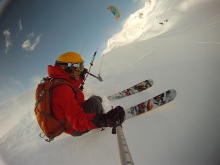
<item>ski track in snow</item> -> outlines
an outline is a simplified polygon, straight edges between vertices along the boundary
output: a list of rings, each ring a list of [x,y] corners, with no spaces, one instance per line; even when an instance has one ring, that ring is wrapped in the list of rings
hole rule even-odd
[[[100,82],[92,77],[88,77],[84,91],[86,98],[94,94],[102,96],[103,100],[103,105],[106,111],[110,110],[112,106],[120,105],[126,108],[146,100],[169,89],[176,89],[177,97],[170,103],[153,111],[127,121],[123,125],[123,129],[133,160],[135,164],[220,164],[219,154],[220,150],[220,120],[220,114],[218,102],[220,93],[219,87],[220,81],[219,73],[220,51],[220,3],[216,0],[166,0],[162,1],[156,0],[151,0],[151,3],[146,3],[144,8],[139,10],[130,16],[124,26],[121,33],[114,35],[109,41],[103,57],[96,59],[91,70],[92,74],[98,74],[102,60],[101,75],[104,81]],[[106,131],[94,130],[78,138],[63,134],[50,143],[47,143],[37,135],[41,133],[34,116],[34,93],[35,89],[31,89],[10,102],[0,105],[0,160],[0,164],[20,165],[29,164],[66,164],[119,164],[119,157],[116,136],[111,134],[111,129],[106,127]],[[106,97],[146,79],[152,79],[155,84],[149,90],[122,99],[114,102],[109,102]]]

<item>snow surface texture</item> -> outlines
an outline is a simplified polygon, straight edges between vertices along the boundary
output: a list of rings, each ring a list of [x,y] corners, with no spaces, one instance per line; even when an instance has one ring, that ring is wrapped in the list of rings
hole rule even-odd
[[[88,77],[85,87],[85,97],[95,94],[103,97],[106,112],[113,106],[121,105],[126,108],[146,100],[168,89],[176,89],[177,97],[170,103],[146,114],[127,120],[123,125],[123,129],[133,160],[135,164],[191,164],[195,165],[208,164],[220,164],[219,154],[220,150],[220,115],[219,102],[220,90],[219,86],[220,82],[219,72],[220,68],[220,2],[216,0],[190,0],[186,1],[176,0],[153,0],[143,8],[130,16],[121,33],[117,34],[110,39],[106,54],[95,61],[91,71],[94,74],[98,74],[102,63],[100,74],[104,81],[100,82],[92,77]],[[33,111],[34,105],[34,88],[8,103],[0,106],[0,160],[0,164],[19,165],[64,164],[78,164],[82,165],[93,164],[107,165],[120,164],[116,135],[112,135],[110,127],[103,131],[99,129],[91,131],[81,137],[74,138],[64,133],[49,144],[38,136],[40,130],[35,120]],[[147,91],[110,103],[105,97],[146,79],[154,79],[154,86]]]

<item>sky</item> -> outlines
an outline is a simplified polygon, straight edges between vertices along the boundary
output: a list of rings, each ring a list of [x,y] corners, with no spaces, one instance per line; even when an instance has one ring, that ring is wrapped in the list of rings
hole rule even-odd
[[[40,78],[47,75],[47,65],[51,64],[53,65],[58,56],[69,51],[80,52],[85,61],[85,65],[88,66],[91,61],[95,51],[97,51],[96,57],[101,56],[107,44],[107,40],[110,38],[116,33],[120,32],[124,23],[132,13],[143,7],[145,1],[141,0],[123,0],[119,1],[115,0],[108,1],[96,0],[83,0],[79,1],[75,0],[67,0],[63,1],[57,0],[50,0],[46,1],[42,0],[26,0],[18,1],[14,0],[10,1],[1,1],[0,24],[0,33],[1,31],[0,40],[0,95],[1,93],[0,104],[1,104],[20,94],[36,85]],[[116,20],[111,12],[106,8],[110,5],[114,5],[118,7],[122,14],[121,18]]]
[[[126,27],[117,35],[109,39],[119,46],[104,55],[104,59],[100,57],[95,59],[92,72],[97,74],[103,61],[101,73],[102,82],[90,76],[86,80],[83,91],[86,98],[94,94],[103,97],[103,106],[106,112],[110,110],[112,106],[120,105],[126,109],[141,102],[145,101],[169,89],[174,89],[178,92],[176,98],[170,103],[137,117],[126,120],[123,124],[123,131],[133,160],[135,165],[153,164],[162,165],[166,164],[171,165],[185,164],[190,165],[220,165],[220,132],[219,89],[220,79],[219,74],[220,64],[220,4],[219,0],[152,0],[150,6],[145,5],[141,10],[134,13],[125,23]],[[0,105],[0,164],[7,165],[61,165],[69,165],[73,164],[82,165],[114,165],[119,164],[119,154],[116,135],[111,135],[111,128],[93,130],[78,138],[63,134],[56,138],[51,143],[47,143],[37,135],[41,132],[34,115],[34,95],[35,89],[32,88],[10,102]],[[146,91],[113,102],[107,101],[106,97],[147,79],[151,79],[155,82],[152,87]],[[120,46],[121,41],[125,39],[125,34],[129,34],[128,44]],[[141,37],[135,37],[142,31]]]

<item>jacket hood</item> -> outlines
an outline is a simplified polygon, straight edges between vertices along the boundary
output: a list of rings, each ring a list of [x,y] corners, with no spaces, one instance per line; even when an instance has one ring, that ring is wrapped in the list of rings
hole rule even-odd
[[[79,87],[81,84],[83,80],[80,78],[78,81],[76,80],[71,79],[69,74],[64,71],[61,67],[54,65],[56,66],[48,65],[48,76],[53,78],[60,79],[64,79],[68,81],[74,85],[74,87],[79,88]]]

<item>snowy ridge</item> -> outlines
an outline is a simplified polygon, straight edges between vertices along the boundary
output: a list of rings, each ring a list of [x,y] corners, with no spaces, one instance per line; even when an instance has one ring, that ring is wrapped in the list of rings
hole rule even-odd
[[[130,15],[130,16],[124,25],[122,30],[121,32],[116,34],[111,38],[108,40],[107,47],[104,51],[104,54],[118,47],[125,45],[134,41],[137,41],[149,39],[157,36],[164,33],[170,29],[176,22],[178,22],[182,15],[187,11],[188,7],[188,1],[183,0],[171,2],[169,0],[165,0],[162,2],[158,0],[151,0],[148,2],[146,2],[144,7],[133,14]]]
[[[135,164],[186,164],[193,165],[220,164],[220,146],[219,139],[220,121],[219,100],[220,92],[219,88],[220,80],[219,74],[220,48],[220,0],[190,0],[186,1],[178,0],[152,0],[148,6],[150,10],[143,14],[143,18],[147,18],[148,22],[135,23],[137,26],[127,22],[126,28],[133,26],[132,30],[134,38],[127,39],[130,33],[126,33],[111,40],[113,47],[119,47],[108,52],[102,57],[95,60],[91,72],[97,75],[103,62],[101,73],[102,83],[90,76],[86,80],[84,92],[88,98],[92,93],[103,97],[105,111],[111,110],[111,106],[121,105],[126,108],[146,100],[168,89],[176,89],[177,97],[172,102],[145,115],[125,121],[123,129],[133,160]],[[74,138],[68,135],[63,134],[50,143],[46,143],[43,139],[39,138],[40,129],[34,117],[34,90],[30,90],[11,102],[0,106],[0,164],[19,165],[30,164],[28,165],[61,164],[65,165],[74,164],[85,165],[83,164],[106,165],[119,164],[119,157],[116,136],[111,134],[111,130],[107,127],[105,131],[93,130],[79,138]],[[152,79],[155,83],[149,90],[111,103],[107,101],[106,97],[145,79]],[[138,22],[138,14],[131,16]],[[126,41],[124,45],[122,41]]]

